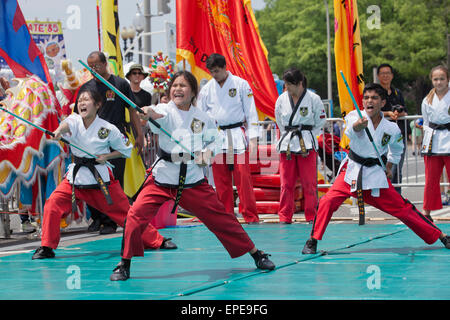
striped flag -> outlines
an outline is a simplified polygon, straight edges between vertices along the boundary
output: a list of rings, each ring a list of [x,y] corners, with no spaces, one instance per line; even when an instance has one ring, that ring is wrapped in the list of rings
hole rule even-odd
[[[335,53],[335,60],[339,100],[342,117],[344,117],[355,108],[354,104],[342,78],[339,73],[342,70],[356,101],[362,110],[362,93],[364,86],[364,80],[362,54],[362,49],[360,33],[360,26],[357,7],[357,0],[334,0],[335,26],[335,43],[334,47]],[[343,136],[341,143],[341,147],[348,149],[348,137]]]
[[[102,51],[108,54],[108,61],[113,73],[121,77],[124,77],[122,55],[120,45],[119,19],[118,14],[118,0],[100,0],[100,21],[102,38]]]

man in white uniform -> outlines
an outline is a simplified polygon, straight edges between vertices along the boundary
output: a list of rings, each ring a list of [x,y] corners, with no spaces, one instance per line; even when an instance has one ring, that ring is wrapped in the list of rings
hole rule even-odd
[[[402,197],[394,188],[389,179],[392,174],[392,165],[399,162],[403,149],[402,135],[397,125],[385,119],[381,110],[386,102],[386,91],[378,84],[367,84],[363,91],[363,100],[364,110],[362,114],[363,118],[359,117],[356,111],[350,112],[346,118],[346,127],[345,134],[350,138],[350,150],[348,160],[328,192],[321,198],[311,234],[303,249],[302,254],[315,254],[317,247],[317,240],[321,240],[327,226],[333,214],[349,196],[357,197],[357,193],[361,194],[365,202],[399,219],[427,243],[431,244],[440,239],[446,247],[450,249],[450,238],[415,208],[412,203]],[[370,131],[377,149],[381,155],[387,154],[386,174],[383,170],[365,131],[365,127]]]
[[[215,120],[220,132],[218,137],[217,154],[212,165],[214,181],[219,198],[228,212],[234,213],[233,178],[237,189],[240,202],[239,209],[247,223],[258,223],[259,221],[249,166],[248,156],[257,150],[258,128],[256,124],[258,119],[253,93],[247,81],[236,76],[227,71],[225,57],[219,54],[212,53],[206,61],[206,65],[213,78],[201,89],[198,100],[198,107],[207,113],[211,118]]]

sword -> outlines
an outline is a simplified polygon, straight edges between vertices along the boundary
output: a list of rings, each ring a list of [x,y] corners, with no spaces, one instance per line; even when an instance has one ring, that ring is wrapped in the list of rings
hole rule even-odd
[[[8,110],[7,109],[0,106],[0,110],[1,110],[17,118],[22,121],[47,134],[55,138],[55,134],[52,132],[33,123],[27,120]],[[67,140],[65,138],[61,137],[61,141],[81,151],[94,158],[98,157],[94,155],[75,145],[71,143]],[[0,101],[0,105],[4,105],[4,103]]]
[[[129,105],[139,112],[139,113],[144,114],[144,112],[142,109],[110,83],[80,59],[79,58],[79,63],[81,64],[88,70],[98,79],[109,88],[112,90]],[[149,119],[150,122],[159,129],[165,134],[173,141],[177,144],[184,149],[189,152],[192,157],[196,156],[185,146],[179,141],[172,137],[172,135],[165,130],[161,125],[154,120],[150,118]]]

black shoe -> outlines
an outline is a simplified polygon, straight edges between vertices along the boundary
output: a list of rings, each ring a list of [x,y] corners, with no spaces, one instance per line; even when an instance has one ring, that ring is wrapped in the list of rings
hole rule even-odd
[[[100,228],[99,234],[103,235],[107,234],[111,234],[116,233],[117,226],[107,225],[102,225]]]
[[[130,276],[130,267],[125,265],[123,262],[120,262],[114,269],[112,275],[111,273],[110,280],[113,281],[126,281]]]
[[[55,256],[55,254],[52,248],[42,246],[38,248],[37,248],[35,252],[32,257],[32,260],[37,259],[41,259],[54,258]]]
[[[443,237],[445,238],[440,239],[443,244],[444,244],[445,248],[450,249],[450,236],[446,235],[448,236]]]
[[[302,254],[315,254],[317,251],[317,240],[312,238],[313,239],[308,239],[302,251]]]
[[[89,226],[87,230],[89,232],[96,232],[100,230],[101,223],[99,219],[95,220],[93,220],[93,221]]]
[[[434,222],[434,221],[431,216],[432,215],[424,215],[426,218],[432,222]]]
[[[255,261],[257,268],[264,270],[271,270],[275,269],[275,264],[268,258],[270,255],[271,254],[267,254],[260,250],[258,250],[252,255]]]
[[[173,240],[170,238],[163,238],[163,241],[160,247],[158,248],[163,249],[177,249],[177,245],[173,242],[169,240]]]

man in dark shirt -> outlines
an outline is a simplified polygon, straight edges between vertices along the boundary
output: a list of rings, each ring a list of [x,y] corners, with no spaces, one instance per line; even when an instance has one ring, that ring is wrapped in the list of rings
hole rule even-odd
[[[406,142],[410,129],[406,120],[396,120],[400,117],[407,116],[407,113],[403,96],[400,90],[392,86],[392,81],[394,77],[394,74],[392,66],[388,64],[380,64],[377,69],[377,75],[381,85],[387,92],[387,98],[385,106],[381,109],[385,117],[389,117],[392,122],[396,122],[403,136],[404,149],[399,164],[392,167],[392,176],[391,183],[402,183],[402,168],[406,152]],[[401,187],[394,188],[401,194]]]
[[[130,86],[133,93],[135,97],[135,103],[140,107],[151,105],[152,95],[148,92],[144,90],[140,87],[141,82],[149,75],[144,70],[143,66],[139,64],[134,64],[130,66],[129,70],[126,75],[126,77],[130,82]]]
[[[98,113],[99,117],[113,124],[125,135],[126,131],[130,132],[129,124],[126,120],[126,115],[125,113],[126,107],[129,111],[131,124],[136,135],[135,142],[135,147],[140,155],[142,151],[144,140],[140,123],[136,110],[131,107],[112,90],[95,77],[81,86],[92,88],[103,96],[104,102]],[[108,63],[105,55],[99,51],[95,51],[90,53],[87,59],[87,64],[95,71],[131,100],[135,102],[135,97],[128,82],[124,79],[110,73],[108,69]],[[88,231],[95,231],[100,230],[100,234],[115,233],[117,226],[109,217],[94,208],[90,207],[89,208],[93,222],[89,227]],[[123,189],[124,185],[125,158],[118,158],[110,161],[114,166],[113,172],[115,177],[120,183]],[[78,112],[76,104],[73,112]]]

